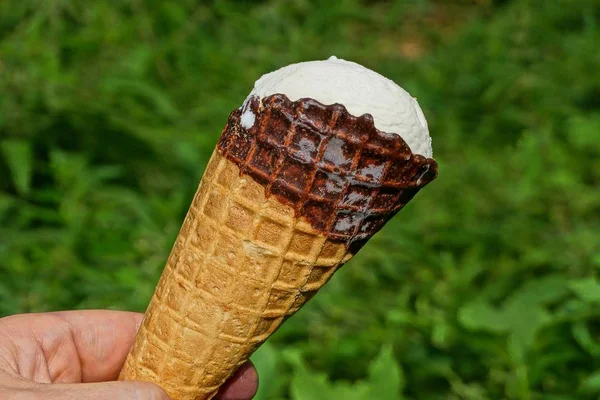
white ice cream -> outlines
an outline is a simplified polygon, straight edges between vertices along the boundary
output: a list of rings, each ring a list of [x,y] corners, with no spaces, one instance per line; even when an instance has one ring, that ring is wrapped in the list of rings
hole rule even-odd
[[[262,76],[255,84],[250,96],[266,97],[276,93],[285,94],[292,102],[302,98],[312,98],[326,105],[337,103],[343,104],[352,115],[359,116],[368,113],[372,115],[376,128],[382,131],[401,135],[414,153],[432,158],[432,147],[427,122],[417,101],[408,93],[392,81],[375,72],[355,63],[332,57],[325,61],[313,61],[293,64]],[[248,108],[242,115],[241,124],[249,128],[254,124],[254,116]]]

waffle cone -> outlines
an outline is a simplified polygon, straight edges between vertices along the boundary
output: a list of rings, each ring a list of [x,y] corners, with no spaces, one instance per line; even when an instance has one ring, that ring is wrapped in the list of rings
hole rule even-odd
[[[279,326],[286,318],[295,312],[324,285],[339,265],[351,258],[343,243],[331,241],[311,227],[308,223],[295,217],[293,209],[273,197],[267,198],[263,186],[241,173],[236,165],[215,151],[210,161],[151,301],[143,323],[119,379],[150,381],[163,387],[173,400],[196,400],[212,398],[222,384]]]
[[[209,163],[150,303],[134,344],[118,379],[150,381],[163,387],[173,400],[200,400],[213,398],[219,388],[284,321],[302,307],[352,255],[423,187],[437,176],[437,165],[434,160],[413,154],[400,136],[377,131],[369,114],[355,118],[340,104],[325,106],[311,99],[292,102],[283,95],[273,95],[261,101],[253,97],[243,109],[232,112]],[[255,120],[250,128],[241,123],[241,113],[252,111]]]

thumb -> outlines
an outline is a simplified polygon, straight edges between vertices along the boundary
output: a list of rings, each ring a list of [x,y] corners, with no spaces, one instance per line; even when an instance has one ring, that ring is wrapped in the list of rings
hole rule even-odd
[[[163,389],[156,385],[148,382],[136,381],[121,381],[117,382],[113,382],[82,384],[55,384],[43,385],[46,387],[41,388],[43,398],[67,400],[109,400],[169,400],[169,397]]]

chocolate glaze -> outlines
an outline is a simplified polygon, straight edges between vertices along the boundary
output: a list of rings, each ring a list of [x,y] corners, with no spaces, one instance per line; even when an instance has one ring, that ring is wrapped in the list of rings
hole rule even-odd
[[[293,102],[282,94],[275,94],[260,100],[255,97],[250,98],[241,109],[234,110],[230,115],[217,146],[219,152],[239,167],[242,174],[247,174],[265,187],[267,195],[274,195],[280,201],[293,207],[298,217],[304,217],[318,231],[333,240],[344,242],[354,253],[422,188],[437,176],[437,163],[432,159],[413,153],[400,135],[387,133],[376,129],[371,114],[353,117],[342,104],[324,105],[313,99],[306,98]],[[255,116],[254,125],[247,129],[240,124],[241,115],[249,109]]]

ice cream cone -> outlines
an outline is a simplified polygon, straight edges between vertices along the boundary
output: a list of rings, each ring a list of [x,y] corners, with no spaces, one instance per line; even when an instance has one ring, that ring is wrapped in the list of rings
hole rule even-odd
[[[251,98],[243,108],[232,113],[209,163],[156,289],[133,347],[119,379],[151,381],[163,387],[174,400],[211,399],[223,383],[281,324],[315,294],[351,256],[426,184],[435,178],[437,167],[434,160],[413,154],[400,136],[387,134],[376,129],[370,116],[353,117],[340,104],[325,106],[310,98],[293,102],[279,93],[264,99]]]

